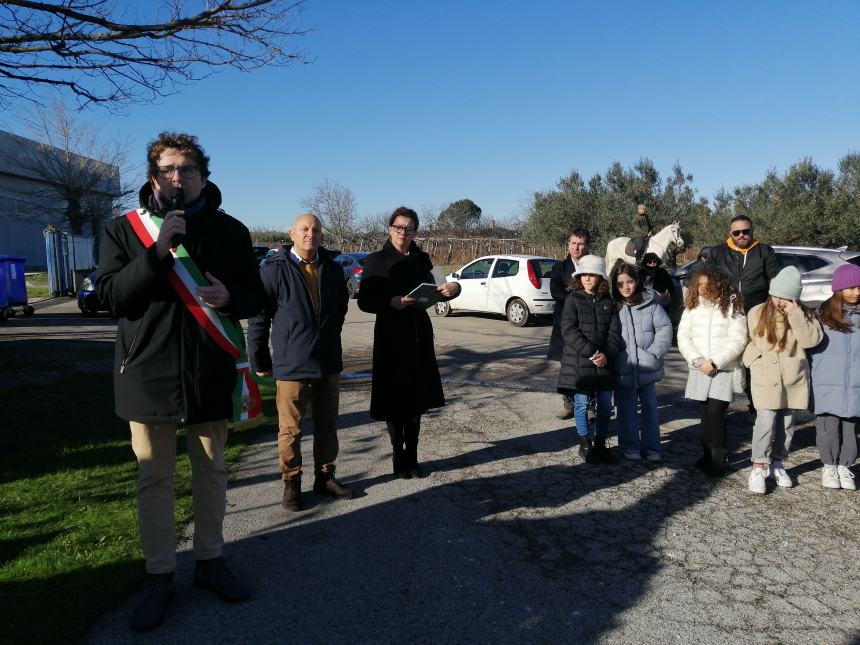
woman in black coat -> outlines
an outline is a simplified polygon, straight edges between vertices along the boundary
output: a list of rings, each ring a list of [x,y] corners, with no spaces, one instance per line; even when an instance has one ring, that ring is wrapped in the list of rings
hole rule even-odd
[[[393,468],[395,476],[403,478],[418,477],[422,474],[417,461],[417,448],[421,415],[428,409],[443,406],[445,402],[434,350],[432,325],[426,309],[415,305],[415,299],[404,297],[421,283],[433,283],[431,258],[413,242],[419,224],[417,214],[411,209],[400,207],[394,211],[389,219],[389,237],[382,249],[366,257],[358,298],[358,306],[363,311],[376,314],[373,354],[373,372],[370,413],[373,418],[386,421],[393,448]],[[450,300],[460,294],[460,284],[446,283],[436,288],[444,300]]]

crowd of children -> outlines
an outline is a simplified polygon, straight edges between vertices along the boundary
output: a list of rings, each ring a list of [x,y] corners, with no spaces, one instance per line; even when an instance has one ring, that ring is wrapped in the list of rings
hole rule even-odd
[[[822,464],[822,485],[827,488],[855,490],[854,476],[850,469],[857,457],[856,421],[860,415],[860,267],[848,263],[837,268],[832,281],[833,295],[815,312],[800,304],[801,276],[796,268],[788,265],[771,281],[767,300],[744,313],[742,297],[718,268],[704,264],[690,275],[677,337],[678,348],[689,368],[685,397],[700,403],[702,456],[694,465],[713,477],[723,474],[728,452],[725,415],[734,395],[744,392],[747,377],[756,415],[752,434],[751,467],[748,482],[750,492],[765,494],[767,478],[784,488],[794,485],[783,464],[789,455],[796,412],[809,409],[816,415],[816,443]],[[608,277],[603,258],[587,254],[578,262],[563,309],[561,328],[564,345],[557,390],[572,397],[579,452],[587,463],[597,464],[615,461],[606,444],[614,398],[619,449],[624,459],[661,461],[656,384],[664,375],[663,360],[672,343],[672,325],[656,294],[644,285],[636,266],[621,263]],[[588,409],[590,400],[597,401],[594,427],[589,426]]]

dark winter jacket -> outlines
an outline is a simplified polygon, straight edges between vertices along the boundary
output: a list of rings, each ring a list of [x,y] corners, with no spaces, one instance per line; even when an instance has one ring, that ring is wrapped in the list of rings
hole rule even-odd
[[[114,379],[116,412],[122,419],[147,423],[167,422],[194,423],[232,418],[232,394],[236,373],[234,360],[214,342],[183,304],[167,277],[174,263],[172,255],[159,260],[154,244],[146,250],[133,231],[127,217],[123,216],[107,225],[101,249],[101,262],[96,283],[99,297],[118,320]],[[255,315],[263,306],[263,292],[248,230],[243,224],[219,210],[221,195],[216,185],[208,181],[202,193],[205,203],[202,209],[188,216],[183,244],[203,274],[208,271],[225,285],[230,294],[230,304],[222,311],[235,320]],[[159,211],[148,183],[140,192],[140,205],[152,212]]]
[[[575,265],[569,254],[563,261],[554,265],[550,272],[550,292],[555,302],[553,317],[553,326],[547,356],[549,360],[561,362],[564,344],[561,332],[561,322],[565,299],[570,291],[569,287],[575,267]]]
[[[347,310],[349,297],[342,270],[324,248],[318,250],[318,278],[320,282],[320,314],[318,319],[306,283],[299,267],[289,256],[292,245],[281,249],[263,265],[260,272],[266,296],[264,309],[249,321],[248,330],[249,357],[254,370],[260,372],[272,371],[275,380],[291,380],[312,379],[341,372],[343,368],[342,359],[341,332]],[[271,335],[272,355],[269,349],[270,328]]]
[[[614,361],[624,347],[618,313],[610,296],[606,294],[593,296],[581,291],[571,291],[565,301],[561,328],[564,341],[564,347],[558,382],[558,391],[567,394],[571,393],[613,389],[615,384]],[[599,351],[606,355],[608,363],[604,368],[595,367],[590,358]]]
[[[715,266],[728,276],[732,284],[742,294],[745,314],[756,305],[763,303],[767,299],[770,281],[777,275],[782,268],[776,255],[772,248],[766,244],[759,243],[745,253],[741,253],[729,247],[726,242],[711,248],[708,255],[708,262]]]
[[[397,310],[390,305],[392,297],[405,295],[422,283],[433,283],[431,258],[413,243],[408,256],[400,253],[387,240],[382,249],[369,255],[365,260],[358,300],[358,307],[366,312],[376,314],[373,351],[373,372],[370,413],[373,418],[380,420],[406,420],[422,414],[427,410],[445,404],[434,348],[432,323],[425,309],[414,307]]]

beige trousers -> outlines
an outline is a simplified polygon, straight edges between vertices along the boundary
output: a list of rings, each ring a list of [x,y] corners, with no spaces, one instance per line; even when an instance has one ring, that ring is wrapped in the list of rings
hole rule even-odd
[[[130,421],[132,447],[138,462],[137,496],[141,544],[148,573],[158,574],[173,572],[176,565],[176,524],[174,514],[174,477],[177,443],[175,423],[145,424]],[[227,475],[224,460],[224,448],[227,436],[227,420],[187,425],[186,444],[192,470],[192,485],[194,528],[193,549],[194,557],[200,561],[221,556],[223,542],[222,528],[226,507]]]

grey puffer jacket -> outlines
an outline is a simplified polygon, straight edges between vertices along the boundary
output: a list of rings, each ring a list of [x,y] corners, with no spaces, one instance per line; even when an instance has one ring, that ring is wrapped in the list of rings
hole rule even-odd
[[[664,375],[663,358],[670,348],[673,334],[671,321],[662,306],[660,306],[654,292],[650,289],[643,292],[643,303],[632,305],[623,305],[619,312],[622,336],[625,348],[617,355],[615,368],[619,386],[626,388],[640,388],[662,379]]]
[[[846,309],[846,318],[852,323],[853,331],[847,333],[836,331],[823,324],[821,326],[824,336],[822,342],[809,352],[813,397],[813,401],[811,407],[815,414],[829,414],[844,418],[860,417],[860,308]]]

